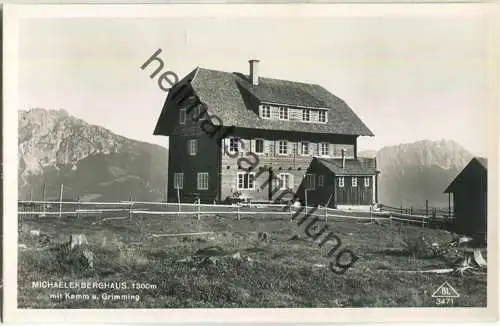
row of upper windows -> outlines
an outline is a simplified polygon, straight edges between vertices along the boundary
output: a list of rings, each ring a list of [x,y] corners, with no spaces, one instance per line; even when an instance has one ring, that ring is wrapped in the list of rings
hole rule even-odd
[[[228,153],[236,153],[241,151],[239,138],[230,138],[229,140]],[[284,140],[279,140],[277,144],[278,151],[276,152],[280,155],[288,155],[290,147],[288,141]],[[335,153],[331,153],[330,143],[318,143],[318,154],[322,156],[331,156]],[[187,144],[188,154],[192,156],[196,155],[198,151],[198,139],[188,139]],[[253,149],[253,153],[258,154],[265,154],[265,140],[261,139],[255,139],[255,145]],[[311,147],[311,143],[307,142],[300,142],[298,148],[300,155],[312,155]],[[295,148],[291,151],[297,151],[297,149]],[[294,143],[296,147],[297,145]]]
[[[291,120],[307,122],[323,123],[327,122],[327,110],[303,109],[299,109],[284,107],[275,107],[268,105],[260,105],[260,118],[271,119],[276,116],[280,120]],[[186,109],[179,109],[179,124],[186,124]],[[193,117],[198,117],[200,114],[200,108],[196,107],[192,113]],[[200,119],[204,119],[201,116]]]
[[[288,140],[278,140],[277,143],[277,154],[282,155],[286,155],[291,154],[290,152],[298,153],[301,155],[312,155],[312,143],[304,141],[299,143],[292,143],[294,147],[290,148]],[[317,143],[317,151],[316,153],[322,156],[340,156],[339,153],[332,153],[332,148],[330,143],[323,142],[325,143]],[[236,153],[241,151],[241,141],[237,138],[229,138],[229,142],[228,151],[231,153]],[[265,144],[266,140],[262,139],[255,139],[255,144],[251,150],[256,154],[264,154],[266,150]],[[316,146],[316,143],[313,144]]]
[[[290,120],[307,122],[322,123],[326,123],[328,118],[327,111],[318,109],[303,109],[284,107],[279,107],[268,105],[259,105],[259,114],[261,118],[268,119],[277,118],[280,120]]]

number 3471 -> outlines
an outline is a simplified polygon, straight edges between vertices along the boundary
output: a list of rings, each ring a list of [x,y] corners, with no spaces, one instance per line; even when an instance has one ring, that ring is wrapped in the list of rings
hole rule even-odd
[[[436,304],[439,305],[453,305],[454,301],[454,298],[436,298]]]

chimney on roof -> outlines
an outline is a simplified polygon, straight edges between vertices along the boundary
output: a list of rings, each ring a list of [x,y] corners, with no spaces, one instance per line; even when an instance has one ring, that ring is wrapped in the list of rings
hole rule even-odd
[[[259,60],[253,59],[251,60],[249,60],[250,68],[250,79],[253,85],[258,85],[259,83],[259,77],[258,66]]]
[[[341,149],[342,157],[342,169],[346,168],[345,167],[345,149],[343,148]]]

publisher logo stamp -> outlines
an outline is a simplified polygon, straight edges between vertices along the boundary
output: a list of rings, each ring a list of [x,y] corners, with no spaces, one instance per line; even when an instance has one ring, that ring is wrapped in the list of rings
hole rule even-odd
[[[432,295],[432,297],[436,299],[436,304],[439,305],[453,305],[454,301],[454,299],[459,297],[460,296],[456,290],[447,282],[444,282]]]

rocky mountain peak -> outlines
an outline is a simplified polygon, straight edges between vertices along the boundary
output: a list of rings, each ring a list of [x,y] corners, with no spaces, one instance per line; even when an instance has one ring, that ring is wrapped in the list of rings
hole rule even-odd
[[[64,110],[49,110],[37,108],[26,111],[19,111],[19,157],[22,170],[21,174],[23,177],[33,174],[40,174],[47,167],[58,167],[66,165],[72,165],[94,153],[102,153],[107,154],[120,151],[127,142],[126,138],[115,134],[102,127],[91,125],[71,115]]]

